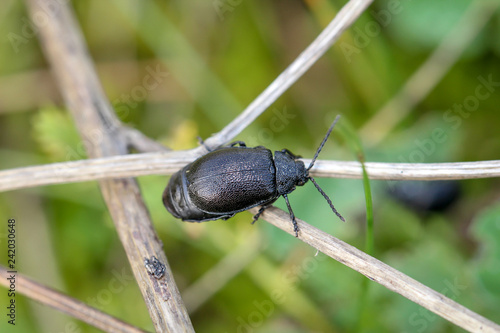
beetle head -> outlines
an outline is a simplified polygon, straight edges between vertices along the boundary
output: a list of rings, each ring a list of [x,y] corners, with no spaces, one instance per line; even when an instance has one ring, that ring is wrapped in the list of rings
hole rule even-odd
[[[295,161],[296,169],[296,185],[299,186],[303,186],[309,179],[308,169],[307,171],[304,164],[302,161],[296,159]]]
[[[299,160],[299,156],[295,155],[285,148],[281,151],[275,151],[274,158],[276,170],[276,181],[277,191],[280,195],[287,194],[295,190],[295,187],[304,185],[308,181],[307,171],[303,162]]]

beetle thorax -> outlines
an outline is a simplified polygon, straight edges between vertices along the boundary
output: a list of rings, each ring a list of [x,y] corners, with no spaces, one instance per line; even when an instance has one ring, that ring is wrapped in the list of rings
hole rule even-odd
[[[287,194],[293,191],[296,186],[301,186],[305,184],[308,180],[307,173],[305,166],[303,162],[297,159],[297,157],[289,154],[288,152],[276,151],[275,154],[274,159],[276,170],[276,179],[277,191],[280,195]]]

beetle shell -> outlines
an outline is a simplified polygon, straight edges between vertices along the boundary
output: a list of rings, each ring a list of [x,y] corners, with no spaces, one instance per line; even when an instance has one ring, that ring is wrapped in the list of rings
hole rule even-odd
[[[215,151],[206,156],[195,161],[186,172],[188,184],[188,192],[194,204],[200,209],[206,212],[219,213],[229,213],[244,210],[248,207],[256,206],[266,202],[272,197],[276,196],[276,174],[271,151],[264,148],[231,147]]]
[[[304,164],[288,152],[275,152],[275,159],[269,149],[262,147],[224,147],[213,151],[197,159],[172,176],[163,195],[163,202],[169,212],[176,217],[186,221],[200,222],[218,219],[227,219],[240,212],[256,206],[269,204],[275,201],[280,195],[289,193],[295,189],[295,185],[303,185],[308,179],[304,178],[305,170]]]

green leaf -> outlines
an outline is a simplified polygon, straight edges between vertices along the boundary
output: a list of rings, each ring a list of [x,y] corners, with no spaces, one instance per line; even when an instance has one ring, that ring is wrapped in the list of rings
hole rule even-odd
[[[57,161],[61,161],[78,160],[86,158],[86,154],[80,138],[74,126],[71,117],[65,111],[55,107],[47,107],[40,110],[38,114],[33,119],[33,136],[39,145],[40,149],[52,160]]]

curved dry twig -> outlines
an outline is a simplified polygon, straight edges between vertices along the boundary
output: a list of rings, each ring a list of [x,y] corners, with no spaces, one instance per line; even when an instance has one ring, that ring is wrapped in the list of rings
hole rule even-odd
[[[366,10],[373,0],[352,0],[347,2],[335,17],[310,45],[250,104],[245,110],[222,130],[206,140],[204,143],[210,147],[218,147],[228,142],[242,131],[273,103],[315,63],[335,42],[346,29]]]
[[[134,149],[141,153],[164,151],[169,151],[172,150],[166,147],[154,140],[150,138],[145,135],[140,131],[130,127],[122,125],[120,128],[121,134],[125,139],[129,148]]]
[[[15,273],[16,283],[16,291],[40,303],[51,307],[92,325],[101,330],[107,332],[140,333],[147,332],[111,316],[88,305],[83,302],[79,301],[53,289],[40,284],[19,273]],[[0,284],[8,288],[10,283],[7,279],[11,274],[6,267],[0,265]]]

